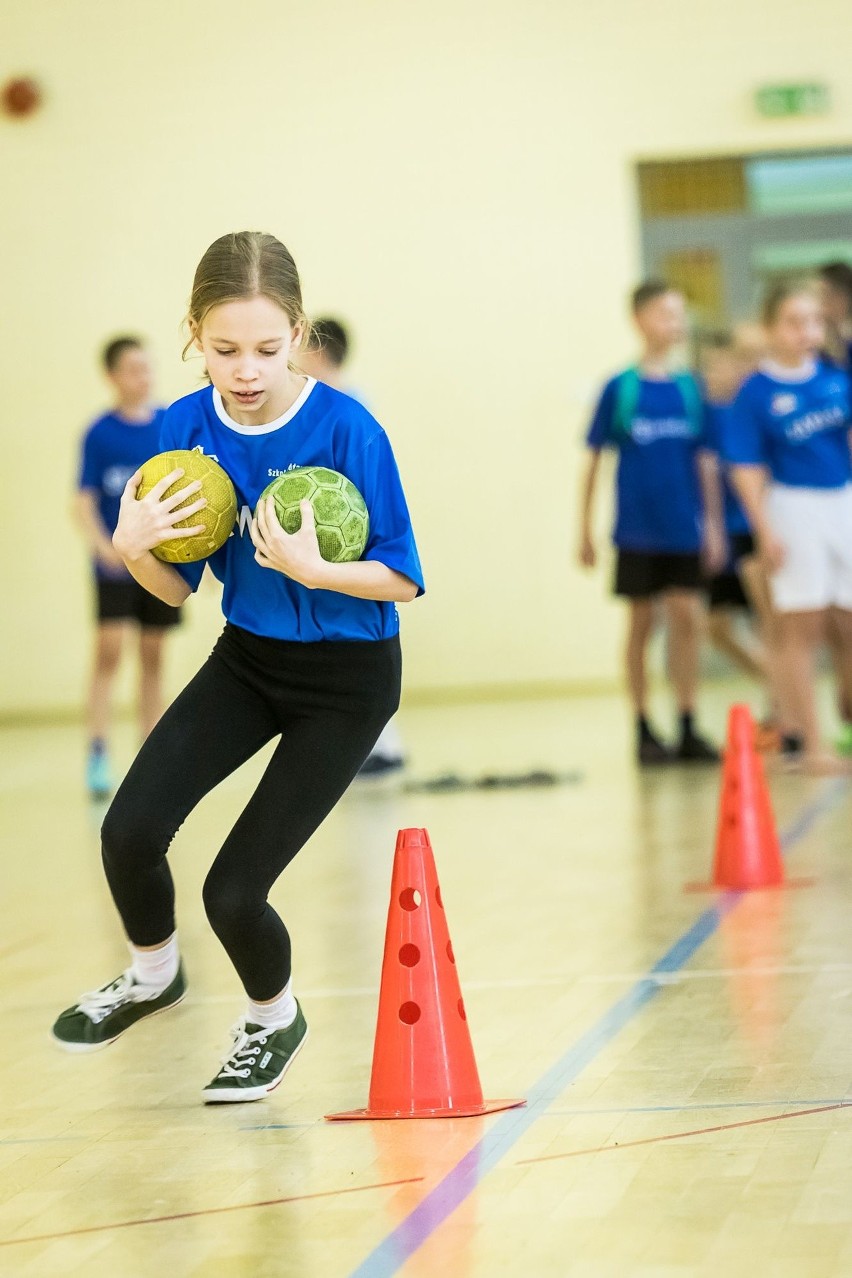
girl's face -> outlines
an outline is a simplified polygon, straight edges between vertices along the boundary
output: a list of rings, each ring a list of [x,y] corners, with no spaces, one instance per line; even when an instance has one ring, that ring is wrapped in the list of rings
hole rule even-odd
[[[292,391],[294,378],[288,366],[292,354],[301,340],[301,328],[292,326],[289,316],[272,300],[262,295],[221,303],[209,311],[200,330],[196,333],[195,344],[203,354],[211,381],[222,396],[228,413],[243,425],[260,424],[273,420],[285,410]]]
[[[773,320],[767,327],[771,345],[775,354],[789,361],[802,362],[819,350],[825,342],[825,324],[819,299],[807,292],[790,296],[782,302]]]

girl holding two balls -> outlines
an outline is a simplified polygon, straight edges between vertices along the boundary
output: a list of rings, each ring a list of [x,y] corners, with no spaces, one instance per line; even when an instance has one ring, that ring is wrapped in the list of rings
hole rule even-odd
[[[388,438],[366,409],[345,395],[298,373],[291,360],[308,333],[297,269],[288,249],[271,235],[241,231],[212,243],[196,270],[189,311],[190,342],[203,354],[211,384],[173,404],[165,416],[159,448],[199,450],[217,460],[234,482],[241,515],[229,540],[207,561],[222,583],[226,626],[211,655],[144,744],[105,818],[101,836],[104,870],[128,940],[131,962],[124,974],[83,997],[57,1018],[53,1037],[70,1051],[90,1051],[111,1043],[140,1019],[175,1006],[185,996],[186,982],[175,928],[174,889],[166,855],[177,829],[204,796],[273,738],[279,741],[256,790],[215,857],[202,890],[208,919],[231,959],[248,999],[222,1067],[201,1094],[209,1102],[260,1100],[278,1084],[305,1040],[308,1027],[291,987],[291,950],[288,930],[267,899],[274,882],[342,796],[398,705],[401,673],[398,605],[423,593],[423,578],[401,482]],[[197,481],[162,499],[178,474],[169,475],[138,501],[139,471],[126,487],[113,543],[137,582],[168,603],[181,605],[199,585],[204,563],[171,565],[151,552],[176,534],[173,526],[204,507]],[[300,531],[288,535],[277,521],[271,499],[254,506],[272,477],[302,466],[322,466],[344,473],[364,495],[371,527],[364,555],[358,562],[329,563],[320,556],[311,505],[305,501]]]

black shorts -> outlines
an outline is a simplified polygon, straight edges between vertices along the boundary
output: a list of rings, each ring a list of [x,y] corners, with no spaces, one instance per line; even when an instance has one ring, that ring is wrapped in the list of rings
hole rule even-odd
[[[708,606],[712,610],[733,608],[746,610],[750,609],[750,603],[743,589],[739,575],[734,572],[723,572],[710,580],[707,589]]]
[[[730,555],[731,562],[728,569],[710,580],[707,590],[708,602],[710,610],[731,608],[745,610],[750,610],[750,602],[743,588],[738,570],[741,561],[755,554],[755,544],[753,535],[749,532],[729,535]]]
[[[124,620],[136,621],[142,628],[161,629],[175,626],[181,622],[181,609],[167,604],[147,591],[133,579],[105,579],[97,578],[96,583],[97,622]]]
[[[702,590],[704,583],[700,555],[696,553],[642,552],[619,549],[617,559],[614,591],[617,596],[631,598],[649,598],[671,590]]]
[[[755,539],[751,532],[730,535],[729,540],[731,555],[734,564],[738,564],[740,560],[754,555],[756,551]]]

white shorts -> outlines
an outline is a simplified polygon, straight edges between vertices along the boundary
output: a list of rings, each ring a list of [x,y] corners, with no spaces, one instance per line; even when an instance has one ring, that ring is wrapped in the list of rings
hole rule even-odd
[[[770,578],[775,607],[782,612],[821,610],[831,606],[852,610],[852,485],[837,489],[819,489],[772,485],[768,495],[768,509],[771,527],[785,548],[785,560],[780,570]]]

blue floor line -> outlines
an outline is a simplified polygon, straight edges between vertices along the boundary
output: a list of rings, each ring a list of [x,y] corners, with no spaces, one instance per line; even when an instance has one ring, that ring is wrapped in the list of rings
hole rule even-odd
[[[391,1278],[465,1200],[574,1079],[617,1037],[621,1030],[667,986],[654,978],[680,970],[735,908],[745,893],[732,891],[721,894],[670,947],[646,974],[538,1079],[529,1090],[527,1107],[504,1112],[470,1151],[451,1170],[352,1272],[350,1278]],[[836,804],[847,785],[842,779],[830,782],[815,799],[804,807],[781,837],[781,846],[788,851]]]

